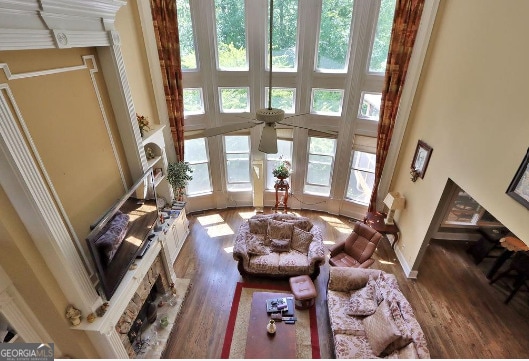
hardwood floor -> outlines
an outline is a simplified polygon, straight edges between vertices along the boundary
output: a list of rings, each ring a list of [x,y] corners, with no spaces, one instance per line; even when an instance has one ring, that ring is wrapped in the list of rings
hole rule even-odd
[[[382,240],[374,256],[376,261],[372,267],[395,274],[403,293],[413,306],[417,318],[426,336],[432,358],[527,358],[529,354],[527,339],[529,332],[529,298],[526,292],[519,292],[508,306],[502,303],[508,293],[507,281],[499,281],[493,285],[489,285],[484,273],[492,260],[488,259],[478,266],[474,265],[463,244],[433,242],[427,251],[416,281],[406,278],[387,240]],[[236,283],[243,280],[238,271],[230,249],[234,235],[242,222],[254,214],[253,208],[236,208],[218,211],[214,210],[189,215],[190,233],[174,266],[176,276],[191,279],[192,286],[165,352],[165,358],[220,358],[224,337]],[[318,293],[316,305],[321,354],[321,358],[333,358],[333,348],[326,303],[326,289],[329,267],[326,263],[315,283]],[[354,220],[313,211],[298,211],[294,213],[308,217],[322,229],[325,243],[329,245],[344,239],[351,231]],[[267,279],[252,278],[251,282],[271,282]],[[276,282],[280,283],[289,284],[286,280]]]

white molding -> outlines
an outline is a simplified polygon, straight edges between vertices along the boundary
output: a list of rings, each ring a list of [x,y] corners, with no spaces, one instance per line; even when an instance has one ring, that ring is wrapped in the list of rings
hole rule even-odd
[[[98,48],[98,54],[101,66],[116,119],[123,146],[131,174],[133,179],[138,179],[148,168],[148,164],[143,147],[143,143],[137,123],[136,114],[131,92],[127,77],[125,66],[120,46],[119,34],[116,32],[111,32],[112,46]]]
[[[90,311],[95,303],[100,302],[100,298],[96,293],[69,231],[63,221],[63,216],[57,207],[56,198],[49,192],[48,183],[43,177],[44,169],[39,166],[40,157],[29,148],[26,142],[26,133],[21,130],[17,123],[17,119],[22,120],[21,113],[7,84],[1,84],[0,89],[0,155],[0,183],[6,192],[10,200],[46,262],[61,288],[70,301],[85,312]],[[16,118],[12,110],[16,111]]]
[[[0,0],[0,50],[34,49],[80,47],[101,46],[108,46],[110,42],[107,31],[114,29],[114,22],[117,11],[127,2],[119,0],[28,0],[24,1],[16,0]]]
[[[408,69],[406,80],[403,90],[393,134],[378,190],[377,199],[377,209],[382,206],[382,201],[390,189],[391,181],[393,177],[400,150],[413,104],[422,69],[427,51],[431,34],[434,24],[440,0],[426,0],[424,6],[420,24],[416,38]],[[404,160],[405,165],[409,160]],[[409,162],[411,165],[411,158]]]

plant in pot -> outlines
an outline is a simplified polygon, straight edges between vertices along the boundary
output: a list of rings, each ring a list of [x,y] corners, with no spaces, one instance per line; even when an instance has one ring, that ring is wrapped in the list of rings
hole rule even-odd
[[[193,178],[191,175],[193,172],[188,162],[180,161],[176,162],[168,163],[167,174],[167,180],[173,189],[174,195],[175,200],[182,200],[185,193],[185,188],[187,185]]]
[[[279,165],[274,168],[272,172],[273,176],[281,180],[283,180],[289,177],[292,171],[291,172],[291,167],[290,162],[283,160],[279,163]]]

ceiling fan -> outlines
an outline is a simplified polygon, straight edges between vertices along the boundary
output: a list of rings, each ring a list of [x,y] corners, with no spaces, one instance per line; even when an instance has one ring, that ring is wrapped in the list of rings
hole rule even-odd
[[[264,153],[274,154],[278,153],[277,142],[276,124],[285,125],[305,129],[312,130],[333,135],[337,135],[337,132],[327,130],[310,128],[287,123],[283,123],[285,113],[282,109],[272,108],[272,47],[273,13],[273,0],[270,0],[269,42],[269,76],[268,99],[268,108],[263,108],[256,111],[255,119],[250,121],[224,125],[207,129],[202,133],[206,137],[210,137],[240,130],[252,128],[258,125],[264,124],[258,149]],[[290,118],[300,115],[295,115]]]

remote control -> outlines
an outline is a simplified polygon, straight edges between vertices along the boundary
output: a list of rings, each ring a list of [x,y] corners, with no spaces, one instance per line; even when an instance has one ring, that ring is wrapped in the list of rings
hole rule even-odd
[[[284,321],[285,324],[295,324],[296,321],[294,320],[290,320],[288,321]]]
[[[297,321],[297,318],[295,317],[282,317],[282,320],[285,321]]]

